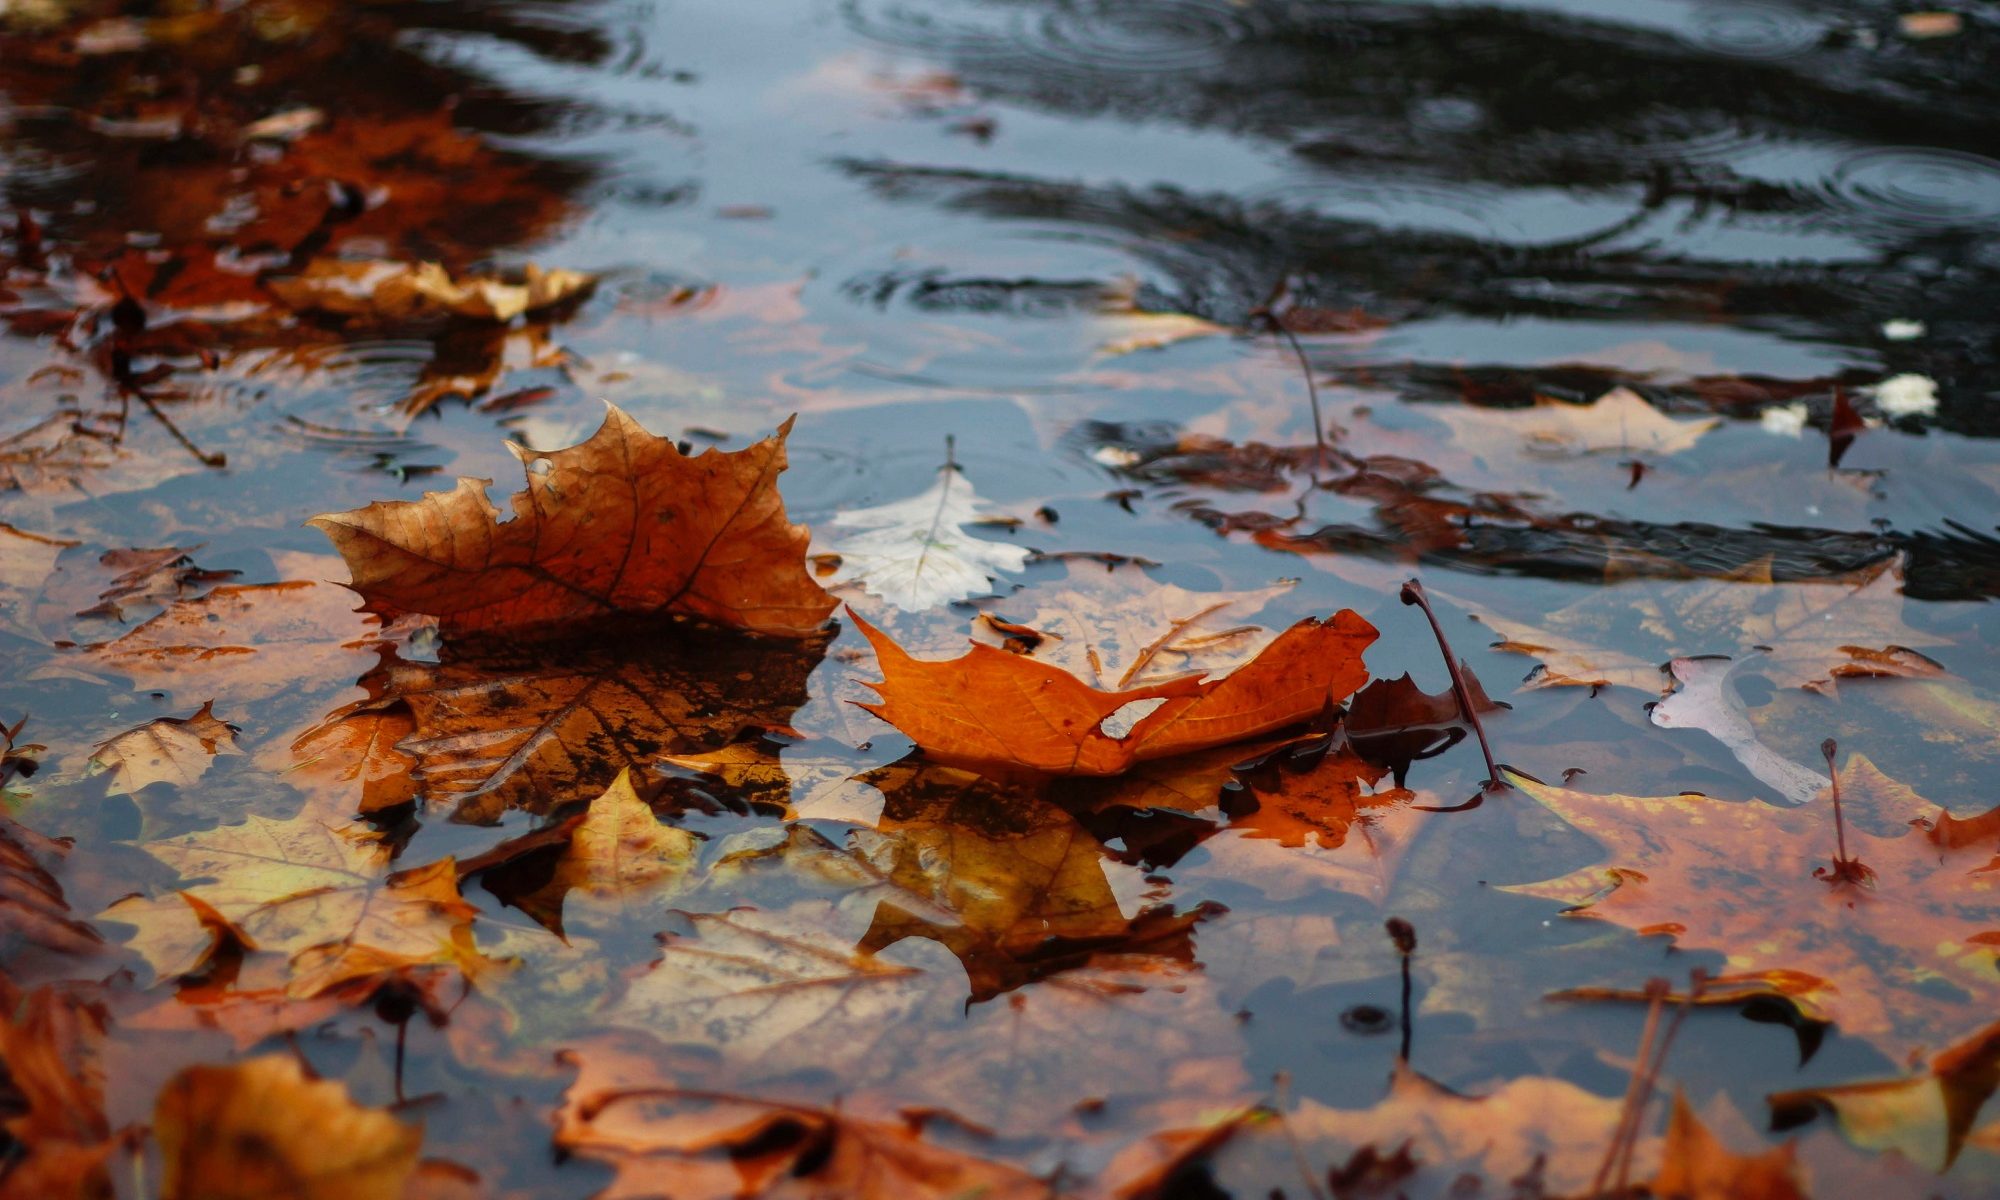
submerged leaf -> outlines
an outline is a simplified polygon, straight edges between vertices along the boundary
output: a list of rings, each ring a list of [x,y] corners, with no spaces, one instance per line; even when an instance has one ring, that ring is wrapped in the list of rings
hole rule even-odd
[[[923,493],[891,504],[836,513],[830,525],[852,531],[827,546],[841,561],[829,583],[856,583],[905,611],[921,611],[986,591],[997,574],[1021,570],[1030,554],[1025,548],[972,535],[965,527],[981,519],[985,505],[955,465],[940,469],[937,482]]]
[[[185,789],[204,777],[217,755],[240,755],[235,727],[215,718],[210,701],[188,718],[158,718],[98,744],[90,759],[93,771],[109,771],[113,777],[109,795],[133,794],[152,784],[165,782]]]

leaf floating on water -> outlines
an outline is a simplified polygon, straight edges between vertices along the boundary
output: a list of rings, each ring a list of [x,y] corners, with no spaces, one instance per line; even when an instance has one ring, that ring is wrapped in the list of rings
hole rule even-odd
[[[1289,628],[1246,665],[1219,681],[1190,677],[1122,691],[1103,691],[1058,668],[984,645],[975,645],[962,657],[946,661],[917,660],[868,622],[854,618],[874,647],[884,679],[873,686],[882,699],[861,706],[893,725],[941,760],[978,768],[1023,770],[1056,775],[1115,775],[1141,761],[1183,754],[1258,737],[1316,716],[1347,697],[1368,678],[1361,653],[1378,636],[1374,627],[1345,609],[1324,622],[1310,618]],[[1104,722],[1129,704],[1164,700],[1120,738],[1105,731]]]
[[[937,482],[923,493],[888,505],[838,512],[829,524],[852,532],[832,542],[828,549],[842,560],[829,583],[856,583],[905,611],[921,611],[987,591],[997,575],[1021,570],[1030,555],[1027,548],[975,536],[965,528],[983,518],[987,503],[976,495],[970,483],[954,465],[940,469]]]
[[[1970,1139],[2000,1148],[2000,1114],[1990,1114],[1986,1127],[1974,1129],[2000,1082],[2000,1022],[1987,1026],[1935,1056],[1925,1072],[1910,1077],[1785,1091],[1767,1097],[1775,1118],[1793,1124],[1819,1106],[1833,1111],[1843,1134],[1857,1146],[1870,1151],[1894,1150],[1938,1173],[1950,1167]]]
[[[454,277],[436,262],[406,263],[322,259],[311,262],[296,276],[271,280],[269,285],[282,301],[296,309],[370,318],[389,322],[430,319],[448,316],[504,323],[529,312],[551,307],[586,295],[595,284],[595,276],[568,270],[545,270],[531,263],[523,267],[518,282],[479,276]]]
[[[1855,755],[1840,772],[1850,854],[1875,873],[1871,889],[1815,877],[1814,870],[1834,859],[1838,842],[1830,802],[1789,809],[1690,794],[1665,796],[1595,795],[1512,776],[1517,787],[1606,848],[1608,862],[1559,878],[1501,889],[1567,902],[1573,916],[1606,920],[1643,934],[1667,934],[1679,947],[1723,950],[1732,973],[1785,972],[1788,979],[1818,981],[1810,992],[1784,994],[1809,1018],[1834,1021],[1847,1033],[1901,1051],[2000,1002],[2000,920],[1994,907],[2000,875],[1990,868],[2000,850],[2000,808],[1973,818],[1953,818]],[[1930,980],[1949,980],[1951,990],[1927,986]]]
[[[445,634],[515,631],[610,614],[677,613],[761,633],[798,638],[816,631],[835,605],[804,566],[808,532],[788,521],[775,481],[786,465],[787,424],[774,436],[736,453],[712,449],[690,458],[612,405],[604,423],[585,443],[552,453],[515,449],[525,468],[527,488],[513,497],[513,517],[503,521],[484,496],[486,481],[462,479],[454,491],[429,493],[421,501],[380,501],[358,510],[312,518],[345,557],[368,609],[385,615],[414,612],[437,617]]]
[[[236,741],[237,729],[212,715],[212,701],[188,718],[158,718],[98,744],[90,760],[92,771],[108,771],[113,775],[109,795],[132,794],[158,782],[186,788],[201,780],[218,755],[242,755]]]

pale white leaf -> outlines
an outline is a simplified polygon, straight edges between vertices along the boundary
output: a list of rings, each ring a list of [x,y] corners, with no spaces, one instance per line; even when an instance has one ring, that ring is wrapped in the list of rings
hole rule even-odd
[[[932,487],[913,497],[882,506],[839,512],[831,525],[851,532],[828,548],[842,560],[832,583],[855,583],[906,611],[919,611],[988,591],[994,576],[1023,568],[1030,552],[1020,546],[978,538],[963,527],[980,519],[987,505],[954,467],[945,467]]]

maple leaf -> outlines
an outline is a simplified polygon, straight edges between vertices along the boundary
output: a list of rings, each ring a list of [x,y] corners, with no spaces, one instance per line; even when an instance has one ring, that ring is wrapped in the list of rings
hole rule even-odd
[[[614,624],[576,629],[567,638],[520,643],[492,638],[446,645],[438,663],[388,663],[376,703],[407,705],[415,732],[397,745],[417,763],[412,773],[426,801],[454,804],[454,820],[487,824],[512,807],[540,812],[598,796],[627,766],[645,766],[671,753],[697,752],[734,741],[747,729],[780,726],[806,698],[805,683],[824,646],[819,641],[692,636],[691,631]]]
[[[409,803],[415,798],[416,784],[411,774],[415,761],[398,747],[416,733],[416,723],[406,703],[378,702],[377,706],[345,709],[301,733],[276,761],[290,782],[327,799],[327,815],[345,813],[375,814]],[[380,677],[373,672],[364,682]],[[260,755],[260,765],[268,765]]]
[[[335,826],[306,813],[285,821],[252,815],[243,823],[150,843],[146,850],[190,880],[209,880],[160,897],[129,897],[107,908],[101,916],[136,926],[133,943],[161,978],[190,974],[209,959],[222,935],[233,936],[245,946],[290,954],[294,973],[288,991],[305,999],[347,981],[428,963],[451,964],[474,976],[491,965],[473,946],[469,925],[477,911],[459,896],[455,864],[449,859],[392,874],[387,869],[391,848],[386,840],[361,828]]]
[[[953,463],[939,470],[937,482],[921,494],[891,504],[838,512],[830,525],[855,531],[829,544],[827,551],[839,557],[839,566],[829,579],[830,584],[857,583],[905,611],[921,611],[986,591],[997,574],[1021,570],[1030,555],[1025,548],[973,536],[964,528],[981,520],[986,505]]]
[[[1789,1143],[1752,1157],[1734,1154],[1703,1124],[1680,1092],[1676,1091],[1660,1157],[1659,1169],[1647,1186],[1647,1195],[1662,1200],[1806,1200],[1799,1182],[1795,1147]]]
[[[556,1117],[555,1143],[567,1151],[613,1165],[619,1175],[597,1200],[660,1196],[668,1179],[678,1200],[734,1200],[751,1195],[761,1200],[800,1200],[832,1195],[867,1200],[979,1197],[983,1200],[1023,1200],[1056,1195],[1051,1185],[1018,1169],[946,1149],[925,1141],[920,1123],[874,1121],[811,1106],[763,1101],[685,1087],[646,1057],[608,1038],[558,1055],[578,1072]]]
[[[595,277],[576,271],[543,269],[531,263],[523,266],[519,282],[484,276],[454,277],[439,264],[319,259],[306,264],[296,276],[270,280],[266,284],[285,303],[293,308],[390,321],[404,321],[448,316],[505,323],[522,314],[564,303],[586,294],[596,283]]]
[[[1721,950],[1732,977],[1782,971],[1794,982],[1784,992],[1808,1017],[1836,1022],[1850,1034],[1876,1039],[1890,1034],[1918,1044],[2000,989],[2000,937],[1992,907],[2000,875],[1991,868],[2000,844],[2000,808],[1974,819],[1958,819],[1885,776],[1863,756],[1854,755],[1840,773],[1850,855],[1875,873],[1873,887],[1827,882],[1813,872],[1834,858],[1836,842],[1830,804],[1785,810],[1756,802],[1733,803],[1693,794],[1657,797],[1589,794],[1513,776],[1520,789],[1608,849],[1612,862],[1556,879],[1502,889],[1572,903],[1570,915],[1608,920],[1642,933],[1670,935],[1680,946]],[[1868,826],[1898,830],[1889,836],[1870,832]],[[1963,1001],[1940,994],[1959,989]]]
[[[1514,449],[1530,458],[1562,458],[1615,451],[1672,455],[1692,448],[1706,432],[1720,424],[1720,418],[1708,417],[1677,420],[1660,412],[1634,391],[1619,386],[1589,404],[1573,404],[1541,396],[1531,409],[1497,409],[1466,405],[1445,406],[1430,411],[1451,426],[1460,441],[1477,447]]]
[[[720,1055],[721,1064],[710,1076],[718,1086],[762,1088],[822,1070],[840,1078],[850,1099],[865,1093],[897,1108],[915,1104],[947,1109],[968,1120],[1022,1133],[1046,1131],[1074,1103],[1089,1096],[1142,1095],[1202,1063],[1233,1086],[1239,1075],[1226,1049],[1234,1035],[1198,972],[1151,956],[1110,953],[967,1010],[967,983],[944,948],[899,942],[896,961],[861,951],[837,907],[814,903],[779,912],[689,913],[661,938],[661,958],[630,981],[598,1020],[647,1033],[664,1045]],[[948,969],[914,965],[911,960],[949,964]]]
[[[168,1082],[156,1100],[153,1123],[162,1158],[161,1200],[259,1200],[279,1196],[303,1200],[399,1200],[417,1162],[424,1131],[401,1122],[385,1110],[358,1106],[339,1082],[309,1079],[292,1056],[269,1054],[227,1066],[196,1066],[181,1071]]]
[[[429,493],[421,501],[379,501],[360,510],[312,518],[345,557],[368,610],[382,614],[421,613],[437,617],[446,634],[507,631],[612,614],[676,613],[766,634],[800,637],[816,631],[835,604],[804,567],[807,532],[787,522],[775,479],[786,466],[784,443],[791,426],[742,451],[683,456],[670,440],[652,435],[614,405],[590,440],[550,453],[512,448],[525,467],[528,488],[513,497],[514,518],[502,522],[483,494],[490,481],[461,479],[456,491]]]
[[[1527,686],[1633,687],[1659,694],[1665,690],[1661,666],[1668,658],[1761,651],[1760,667],[1779,686],[1824,691],[1837,679],[1895,675],[1936,675],[1942,669],[1910,648],[1947,644],[1902,623],[1902,555],[1825,580],[1776,583],[1769,558],[1746,566],[1718,579],[1683,583],[1662,588],[1610,587],[1550,615],[1545,628],[1483,613],[1475,617],[1500,636],[1493,648],[1540,658],[1542,665],[1528,677]],[[1606,647],[1631,643],[1623,629],[1634,621],[1659,652],[1653,659]]]
[[[1981,1112],[2000,1085],[2000,1021],[1983,1028],[1933,1057],[1926,1071],[1906,1078],[1789,1090],[1768,1096],[1774,1119],[1789,1127],[1821,1107],[1832,1110],[1845,1137],[1859,1147],[1874,1152],[1892,1149],[1940,1174],[1951,1166],[1969,1140],[1991,1139],[1991,1145],[2000,1146],[2000,1122],[1986,1130],[1974,1131]]]
[[[79,543],[32,534],[0,521],[0,628],[35,641],[42,640],[32,620],[32,599],[50,575],[62,550]]]
[[[1112,775],[1144,760],[1173,756],[1256,737],[1315,716],[1353,692],[1367,678],[1360,654],[1377,636],[1375,629],[1352,611],[1342,610],[1327,622],[1309,618],[1289,628],[1249,662],[1219,681],[1190,677],[1122,691],[1100,691],[1062,669],[976,643],[965,656],[947,661],[918,660],[858,616],[855,622],[874,647],[884,681],[872,686],[882,699],[861,706],[901,730],[929,754],[958,765],[1074,775]],[[1106,719],[1141,701],[1159,701],[1120,737],[1107,730]]]
[[[1024,635],[988,618],[974,623],[974,641],[1016,651],[1034,660],[1058,666],[1099,689],[1129,688],[1202,672],[1219,676],[1256,657],[1278,634],[1244,620],[1290,588],[1289,583],[1254,590],[1204,593],[1155,582],[1138,565],[1099,566],[1071,562],[1067,580],[1059,586],[1042,586],[1009,599],[1008,606],[1031,604],[1035,607],[1018,626],[1039,640],[1027,648],[1016,644]]]
[[[113,779],[108,795],[132,794],[161,781],[186,789],[206,775],[216,755],[241,755],[236,739],[237,728],[213,716],[211,700],[189,718],[158,718],[97,744],[90,759],[91,772],[109,771]]]
[[[514,903],[559,934],[566,920],[575,918],[577,908],[585,908],[596,918],[626,915],[640,897],[655,899],[693,869],[700,840],[693,833],[661,822],[650,805],[635,792],[627,767],[603,794],[591,801],[580,822],[574,828],[546,883],[529,894],[516,898]]]

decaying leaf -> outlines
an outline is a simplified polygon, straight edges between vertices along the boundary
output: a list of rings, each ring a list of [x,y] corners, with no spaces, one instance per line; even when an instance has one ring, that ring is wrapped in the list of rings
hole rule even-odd
[[[186,891],[120,900],[101,915],[137,927],[131,942],[162,978],[188,974],[208,960],[224,932],[249,947],[288,954],[293,964],[290,993],[304,999],[347,981],[432,963],[452,965],[474,975],[489,965],[472,943],[470,924],[477,911],[460,897],[454,865],[449,859],[392,874],[388,871],[389,843],[364,828],[335,826],[307,813],[283,822],[253,815],[246,822],[148,844],[147,851],[192,881]]]
[[[1586,405],[1568,403],[1543,397],[1533,408],[1497,409],[1466,405],[1443,406],[1429,411],[1452,426],[1459,440],[1470,446],[1512,449],[1536,458],[1564,458],[1587,454],[1613,452],[1671,455],[1691,449],[1702,436],[1721,422],[1717,417],[1677,419],[1667,416],[1630,389],[1619,386]]]
[[[112,777],[109,795],[132,794],[161,781],[186,789],[204,777],[217,755],[239,755],[243,753],[236,743],[236,728],[213,716],[212,701],[188,718],[158,718],[98,744],[89,760],[93,771],[108,771]]]
[[[1513,776],[1520,789],[1608,848],[1611,862],[1556,879],[1503,889],[1572,903],[1571,915],[1608,920],[1642,933],[1669,935],[1678,945],[1720,950],[1732,975],[1784,971],[1815,986],[1785,993],[1806,1016],[1835,1022],[1852,1035],[1885,1040],[1897,1051],[1918,1044],[2000,997],[2000,926],[1993,907],[2000,879],[1992,864],[2000,848],[2000,810],[1963,820],[1925,801],[1856,754],[1841,771],[1848,853],[1874,873],[1872,887],[1814,876],[1837,852],[1832,807],[1825,799],[1799,809],[1779,809],[1757,802],[1734,803],[1693,794],[1657,797],[1594,795]],[[1934,980],[1951,982],[1954,990],[1929,986]]]
[[[162,1200],[267,1200],[280,1196],[304,1200],[402,1200],[404,1187],[416,1166],[423,1130],[399,1121],[385,1110],[358,1106],[339,1082],[309,1079],[292,1056],[270,1054],[231,1065],[190,1067],[171,1079],[155,1103],[154,1130],[162,1152]]]
[[[1285,631],[1250,662],[1218,681],[1186,676],[1170,682],[1117,691],[1097,690],[1063,669],[978,644],[962,657],[946,661],[916,660],[869,623],[855,618],[875,649],[884,680],[873,686],[882,699],[864,707],[900,729],[929,754],[962,765],[1066,775],[1113,775],[1141,761],[1183,754],[1257,737],[1320,714],[1352,693],[1367,678],[1360,654],[1378,636],[1372,625],[1345,609],[1326,622],[1308,618]],[[1111,732],[1106,719],[1144,701],[1146,709],[1121,737]]]
[[[312,519],[346,558],[357,590],[371,612],[435,615],[447,634],[511,631],[612,614],[680,614],[760,633],[797,637],[816,631],[835,604],[805,570],[806,530],[787,522],[775,479],[785,467],[786,423],[775,436],[736,453],[711,449],[691,458],[609,405],[605,422],[589,440],[551,453],[515,449],[526,470],[527,488],[513,497],[513,518],[502,521],[483,493],[488,481],[462,479],[455,491],[427,494],[420,502],[390,501]]]
[[[478,275],[455,278],[440,264],[320,259],[309,263],[296,276],[271,280],[267,286],[291,308],[390,321],[421,320],[448,316],[505,323],[523,314],[557,305],[587,294],[597,281],[594,276],[570,270],[546,270],[531,263],[524,266],[517,280]]]
[[[1840,679],[1893,675],[1922,677],[1941,673],[1942,668],[1913,649],[1946,644],[1943,640],[1903,624],[1902,559],[1899,555],[1833,579],[1775,583],[1768,558],[1720,578],[1659,587],[1640,583],[1604,589],[1551,615],[1542,627],[1482,613],[1477,617],[1500,637],[1494,648],[1534,656],[1543,663],[1528,679],[1528,686],[1632,687],[1660,694],[1667,684],[1661,666],[1668,658],[1761,651],[1758,668],[1780,686],[1824,690]],[[1635,631],[1660,648],[1654,660],[1606,647],[1630,645]]]
[[[987,591],[996,575],[1021,570],[1030,555],[1027,548],[974,535],[966,528],[981,519],[986,504],[955,464],[940,469],[936,484],[918,495],[891,504],[838,512],[829,524],[849,532],[828,544],[827,551],[838,556],[841,564],[829,579],[829,584],[856,583],[905,611],[921,611]]]
[[[46,837],[0,814],[0,950],[10,962],[26,944],[64,955],[87,955],[101,946],[102,938],[88,923],[76,919],[53,872],[70,851],[70,843]]]
[[[1935,1056],[1925,1071],[1905,1078],[1784,1091],[1767,1097],[1775,1119],[1789,1125],[1809,1117],[1816,1107],[1833,1111],[1842,1133],[1854,1144],[1873,1153],[1891,1149],[1932,1170],[1942,1172],[1952,1164],[1975,1131],[1984,1108],[2000,1085],[2000,1023],[1990,1024]]]

